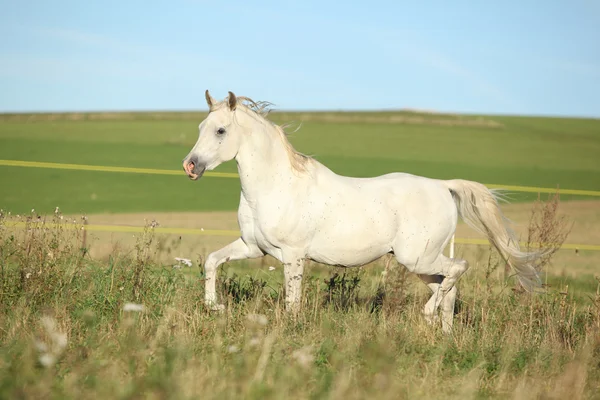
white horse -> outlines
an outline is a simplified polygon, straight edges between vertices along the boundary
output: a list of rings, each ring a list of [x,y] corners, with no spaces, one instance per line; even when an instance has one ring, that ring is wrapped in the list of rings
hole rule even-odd
[[[444,331],[451,331],[456,293],[455,283],[468,268],[467,260],[445,257],[442,252],[455,232],[458,214],[475,229],[484,234],[516,273],[522,286],[530,291],[540,281],[534,265],[542,254],[522,252],[497,203],[498,194],[479,183],[463,180],[438,180],[401,173],[394,173],[372,178],[356,178],[337,175],[321,163],[296,151],[289,142],[282,128],[266,120],[264,104],[231,93],[223,102],[217,102],[205,91],[210,113],[199,126],[199,139],[183,162],[183,167],[190,179],[197,180],[206,171],[232,159],[236,159],[241,183],[241,194],[238,215],[241,237],[207,257],[205,264],[206,281],[205,303],[214,310],[224,308],[217,301],[215,286],[217,268],[224,262],[259,257],[269,254],[283,263],[286,308],[296,312],[300,305],[304,260],[309,259],[325,264],[349,267],[361,266],[391,252],[398,262],[420,277],[433,293],[422,312],[429,323],[436,320],[437,309],[442,305],[442,324]]]

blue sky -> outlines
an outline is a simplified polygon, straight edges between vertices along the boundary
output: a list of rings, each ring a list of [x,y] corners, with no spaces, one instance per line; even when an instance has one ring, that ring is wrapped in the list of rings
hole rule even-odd
[[[224,98],[228,90],[257,99],[272,101],[279,109],[296,110],[381,109],[413,108],[457,112],[587,116],[600,117],[600,4],[597,0],[547,1],[528,0],[478,1],[353,1],[176,1],[39,1],[21,2],[0,0],[0,112],[25,111],[147,110],[206,109],[203,92],[208,88],[215,98]]]

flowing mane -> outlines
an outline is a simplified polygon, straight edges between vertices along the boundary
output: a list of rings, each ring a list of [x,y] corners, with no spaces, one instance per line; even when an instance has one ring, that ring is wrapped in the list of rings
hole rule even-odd
[[[290,161],[292,168],[298,172],[305,172],[309,163],[312,159],[311,157],[296,151],[287,137],[288,133],[285,131],[286,125],[280,126],[271,121],[267,118],[272,109],[273,104],[265,101],[255,101],[250,98],[241,96],[237,96],[237,108],[243,109],[245,111],[250,115],[254,116],[258,120],[275,128],[279,135],[279,137],[283,144]],[[215,104],[210,108],[209,112],[211,112],[227,106],[227,100]]]

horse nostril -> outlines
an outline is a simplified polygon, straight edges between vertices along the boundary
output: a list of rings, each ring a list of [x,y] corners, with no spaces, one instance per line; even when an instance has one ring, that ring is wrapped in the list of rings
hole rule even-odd
[[[188,160],[188,164],[187,164],[190,169],[191,170],[192,170],[198,165],[198,161],[197,156],[193,155]]]
[[[196,171],[198,170],[199,162],[198,157],[194,155],[185,158],[183,164],[183,168],[186,174],[191,177],[195,179],[196,179],[200,176],[197,175],[201,175]]]
[[[186,167],[187,172],[192,173],[194,170],[195,166],[194,162],[189,162],[187,165],[187,169]]]

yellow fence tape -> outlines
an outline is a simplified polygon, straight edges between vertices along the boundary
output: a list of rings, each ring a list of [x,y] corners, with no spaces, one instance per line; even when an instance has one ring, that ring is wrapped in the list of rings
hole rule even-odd
[[[182,175],[184,171],[157,169],[125,167],[103,166],[73,164],[9,160],[0,160],[0,166],[45,168],[70,170],[129,173],[163,175]],[[521,186],[492,184],[485,184],[487,187],[492,188],[504,189],[510,191],[536,193],[555,193],[558,189],[550,188]],[[600,197],[600,191],[572,189],[560,189],[558,193],[569,195],[591,196]],[[209,171],[203,175],[207,177],[232,178],[238,178],[238,173],[214,172]]]
[[[183,176],[184,171],[142,168],[125,167],[103,166],[72,164],[41,162],[10,160],[0,160],[0,166],[23,167],[28,167],[54,169],[87,171],[108,172],[135,173],[140,174],[167,175],[176,175]],[[212,172],[206,172],[203,176],[227,178],[237,178],[238,174],[234,173]]]
[[[575,244],[568,243],[564,243],[560,248],[564,250],[581,250],[600,251],[600,245]],[[485,239],[477,239],[459,238],[455,238],[455,244],[480,245],[490,245],[489,241]],[[521,241],[521,245],[524,246],[527,244]]]
[[[155,227],[154,232],[160,234],[185,235],[227,236],[239,237],[240,232],[236,230],[215,230],[205,229],[183,228]],[[145,227],[135,226],[109,225],[98,225],[63,223],[61,226],[67,229],[84,229],[87,231],[129,233],[139,233],[144,232]],[[600,245],[578,244],[574,244],[568,243],[561,246],[562,250],[577,250],[600,251]],[[491,245],[488,241],[484,239],[455,238],[455,244],[478,245]],[[57,224],[46,222],[32,222],[29,226],[38,227],[56,228]],[[16,222],[8,221],[5,223],[7,227],[24,228],[28,225],[24,222]],[[521,245],[526,245],[526,243],[521,243]]]

